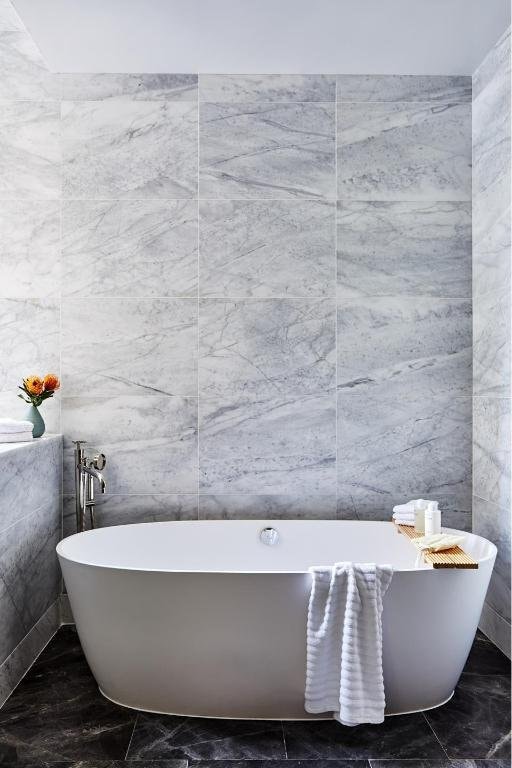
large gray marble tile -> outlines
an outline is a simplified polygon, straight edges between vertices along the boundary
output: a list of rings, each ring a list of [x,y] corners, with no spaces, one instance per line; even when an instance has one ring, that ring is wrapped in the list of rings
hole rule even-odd
[[[331,198],[335,197],[335,117],[333,104],[295,103],[253,103],[237,104],[208,102],[201,105],[200,116],[200,197],[205,198],[288,198],[292,197]]]
[[[0,299],[0,348],[3,352],[0,356],[0,391],[12,393],[15,404],[16,400],[23,411],[27,407],[17,397],[17,387],[22,378],[32,374],[43,375],[49,372],[59,373],[60,368],[59,357],[59,307],[55,301],[47,299]],[[52,401],[45,401],[44,411],[46,411]]]
[[[500,66],[491,74],[493,75],[479,91],[473,103],[473,183],[475,227],[476,239],[480,239],[482,234],[506,209],[510,208],[511,196],[510,188],[511,138],[511,93],[510,48],[507,60],[500,62]]]
[[[471,199],[471,104],[448,104],[422,103],[413,104],[395,103],[344,103],[338,106],[338,197],[359,200],[455,200],[466,201]]]
[[[480,295],[492,292],[498,292],[504,289],[510,290],[511,280],[511,213],[509,208],[500,216],[486,232],[480,240],[474,241],[473,246],[473,295],[477,304]]]
[[[0,454],[0,532],[7,528],[36,509],[48,506],[61,491],[62,481],[62,440],[60,436],[46,437],[46,436],[27,445],[13,444]]]
[[[332,102],[336,99],[336,77],[332,75],[320,74],[312,75],[262,74],[243,74],[239,75],[221,74],[201,74],[199,80],[199,100],[210,102]]]
[[[471,395],[471,301],[465,300],[390,297],[384,298],[341,299],[338,306],[338,389],[351,393],[366,391],[400,395]]]
[[[242,300],[202,299],[199,310],[199,394],[203,395],[244,399],[307,394],[324,391],[335,387],[336,323],[334,301],[325,299],[248,299]]]
[[[333,395],[263,399],[251,402],[236,403],[204,398],[200,405],[200,443],[199,454],[201,491],[214,494],[234,492],[261,494],[329,494],[335,491],[335,404]]]
[[[199,495],[199,519],[205,519],[302,519],[336,519],[336,497],[334,493],[329,495],[317,495],[304,493],[300,495],[287,495],[279,494],[269,495],[239,494]]]
[[[502,78],[505,72],[510,69],[511,64],[510,59],[511,52],[510,48],[511,44],[511,30],[509,26],[496,42],[494,46],[490,49],[485,57],[473,74],[472,81],[473,99],[477,98],[485,87],[496,78]]]
[[[94,515],[96,527],[107,527],[128,524],[188,520],[198,520],[198,503],[197,494],[108,494],[95,496],[96,504]],[[65,495],[63,501],[63,536],[76,533],[75,500],[74,495]],[[85,524],[89,527],[90,522],[88,518]]]
[[[473,325],[473,390],[475,395],[484,396],[509,397],[511,384],[511,331],[510,327],[511,305],[510,287],[505,284],[502,289],[491,291],[483,295],[474,296],[473,307],[474,320]]]
[[[74,198],[129,198],[136,199],[159,198],[192,198],[197,193],[197,106],[192,103],[177,103],[128,100],[82,102],[62,101],[63,189],[64,196]]]
[[[473,496],[473,532],[493,542],[498,550],[497,556],[488,591],[486,597],[486,601],[497,613],[510,622],[511,618],[511,529],[510,508],[502,508],[477,496]]]
[[[82,101],[96,101],[106,99],[122,99],[152,101],[196,101],[198,76],[194,74],[144,74],[122,73],[115,74],[109,73],[65,73],[60,75],[61,91],[63,100]]]
[[[512,635],[510,622],[506,620],[495,611],[485,602],[479,623],[479,627],[484,634],[509,658],[511,658],[511,639]]]
[[[472,96],[472,76],[427,76],[405,75],[337,75],[337,101],[360,102],[433,102],[471,102]]]
[[[493,502],[506,509],[510,509],[511,495],[511,413],[510,398],[475,397],[473,409],[474,428],[473,433],[473,472],[474,480],[473,485],[474,493],[481,498]]]
[[[16,647],[0,666],[0,708],[12,693],[23,677],[28,671],[40,653],[58,629],[60,624],[58,601],[55,601],[24,637]]]
[[[333,203],[310,200],[245,201],[241,200],[205,200],[200,202],[199,212],[200,246],[200,292],[202,296],[259,297],[292,296],[300,297],[333,295],[335,278],[335,208]]]
[[[3,103],[0,113],[0,199],[52,199],[60,197],[61,169],[61,150],[59,132],[59,106],[53,102],[10,101]]]
[[[450,513],[444,523],[456,522],[458,528],[461,522],[461,512],[469,508],[471,488],[471,398],[435,397],[417,397],[412,388],[410,397],[390,397],[370,391],[364,394],[341,392],[338,396],[338,506],[341,517],[354,512],[361,519],[389,519],[394,505],[418,497],[440,500],[440,508],[446,508]]]
[[[54,495],[52,500],[0,533],[0,601],[3,620],[0,635],[0,663],[4,660],[56,599],[60,590],[60,571],[55,550],[61,534],[61,497],[59,493]]]
[[[63,391],[66,396],[131,394],[142,395],[182,395],[197,396],[197,301],[189,299],[74,299],[63,299],[61,313],[62,337],[61,359],[62,363]]]
[[[197,400],[192,398],[137,395],[128,396],[120,395],[111,397],[81,398],[63,398],[62,407],[63,432],[65,437],[64,491],[73,494],[74,482],[71,440],[83,439],[102,450],[107,455],[108,467],[105,471],[108,492],[114,494],[197,493]]]
[[[151,297],[192,296],[197,294],[197,243],[198,239],[197,201],[187,200],[95,201],[64,201],[62,208],[62,293],[67,296]]]
[[[60,205],[58,201],[12,200],[5,200],[0,207],[0,260],[2,267],[2,277],[0,285],[0,298],[24,298],[56,296],[59,292],[60,274]]]
[[[457,298],[471,298],[471,204],[467,202],[381,202],[345,201],[339,203],[337,220],[338,234],[338,294],[345,297],[388,295],[393,296],[431,296]]]
[[[0,21],[0,60],[2,64],[2,78],[0,82],[0,100],[26,100],[41,101],[51,99],[56,100],[60,98],[60,89],[58,77],[50,72],[46,66],[37,47],[29,34],[24,31],[2,31]]]

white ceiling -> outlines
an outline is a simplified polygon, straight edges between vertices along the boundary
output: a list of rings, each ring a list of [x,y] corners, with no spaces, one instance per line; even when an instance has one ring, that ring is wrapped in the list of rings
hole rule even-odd
[[[470,74],[510,22],[510,1],[505,0],[14,0],[14,5],[38,44],[51,69],[62,72],[190,72],[268,73]]]

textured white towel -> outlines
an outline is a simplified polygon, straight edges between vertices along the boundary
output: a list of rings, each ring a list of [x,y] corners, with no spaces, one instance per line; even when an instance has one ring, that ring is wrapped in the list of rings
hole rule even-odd
[[[333,717],[344,725],[353,726],[362,723],[382,723],[384,718],[385,701],[382,664],[382,599],[391,581],[393,570],[389,565],[338,563],[333,566],[309,568],[313,579],[309,605],[307,627],[307,658],[305,708],[308,713],[333,712]]]
[[[33,426],[31,422],[24,420],[16,420],[9,418],[0,418],[0,435],[21,433],[29,431],[32,432]]]
[[[0,443],[10,443],[31,441],[33,438],[32,431],[20,432],[8,434],[0,434]]]
[[[415,515],[409,515],[394,513],[393,516],[393,520],[398,524],[415,526]]]

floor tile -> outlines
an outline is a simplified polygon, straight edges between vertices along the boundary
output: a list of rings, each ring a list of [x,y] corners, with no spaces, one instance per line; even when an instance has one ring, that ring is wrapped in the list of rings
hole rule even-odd
[[[370,760],[370,768],[508,768],[510,764],[507,760],[492,759],[488,760],[474,760],[470,759],[460,760],[426,760],[419,759],[415,760]]]
[[[343,726],[334,721],[308,722],[287,722],[283,724],[288,758],[294,759],[326,759],[349,758],[353,759],[368,758],[444,758],[445,754],[434,734],[421,714],[388,717],[382,725],[364,725],[353,727]]]
[[[8,757],[5,761],[0,750],[0,765],[3,768],[124,768],[128,765],[132,768],[187,768],[187,762],[182,760],[150,761],[144,760],[127,763],[123,760],[77,760],[62,762],[60,761],[56,762],[45,760],[16,761],[12,762]]]
[[[84,658],[75,633],[71,627],[59,632],[26,677],[0,711],[0,766],[13,763],[45,765],[45,761],[53,763],[81,759],[123,759],[127,751],[137,713],[113,705],[101,696]]]
[[[487,675],[463,674],[452,700],[444,706],[427,712],[425,716],[445,749],[449,757],[457,758],[506,758],[510,756],[510,678],[503,675]]]
[[[147,758],[153,759],[177,758],[223,760],[234,760],[283,759],[285,755],[281,723],[277,721],[261,721],[221,720],[140,714],[137,721],[126,760]]]
[[[364,760],[287,760],[251,760],[250,764],[250,768],[369,768],[368,761]],[[247,768],[247,762],[242,760],[206,760],[202,761],[189,761],[188,768]],[[129,768],[138,764],[129,762]]]

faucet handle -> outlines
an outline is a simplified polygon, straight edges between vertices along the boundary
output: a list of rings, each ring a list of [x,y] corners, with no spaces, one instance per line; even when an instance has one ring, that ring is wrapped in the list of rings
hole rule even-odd
[[[83,440],[73,440],[72,442],[77,448],[78,450],[81,446],[82,445],[87,444],[87,441]]]
[[[105,467],[106,463],[106,458],[105,454],[101,453],[97,453],[93,458],[91,463],[93,467],[99,470],[101,470]]]

